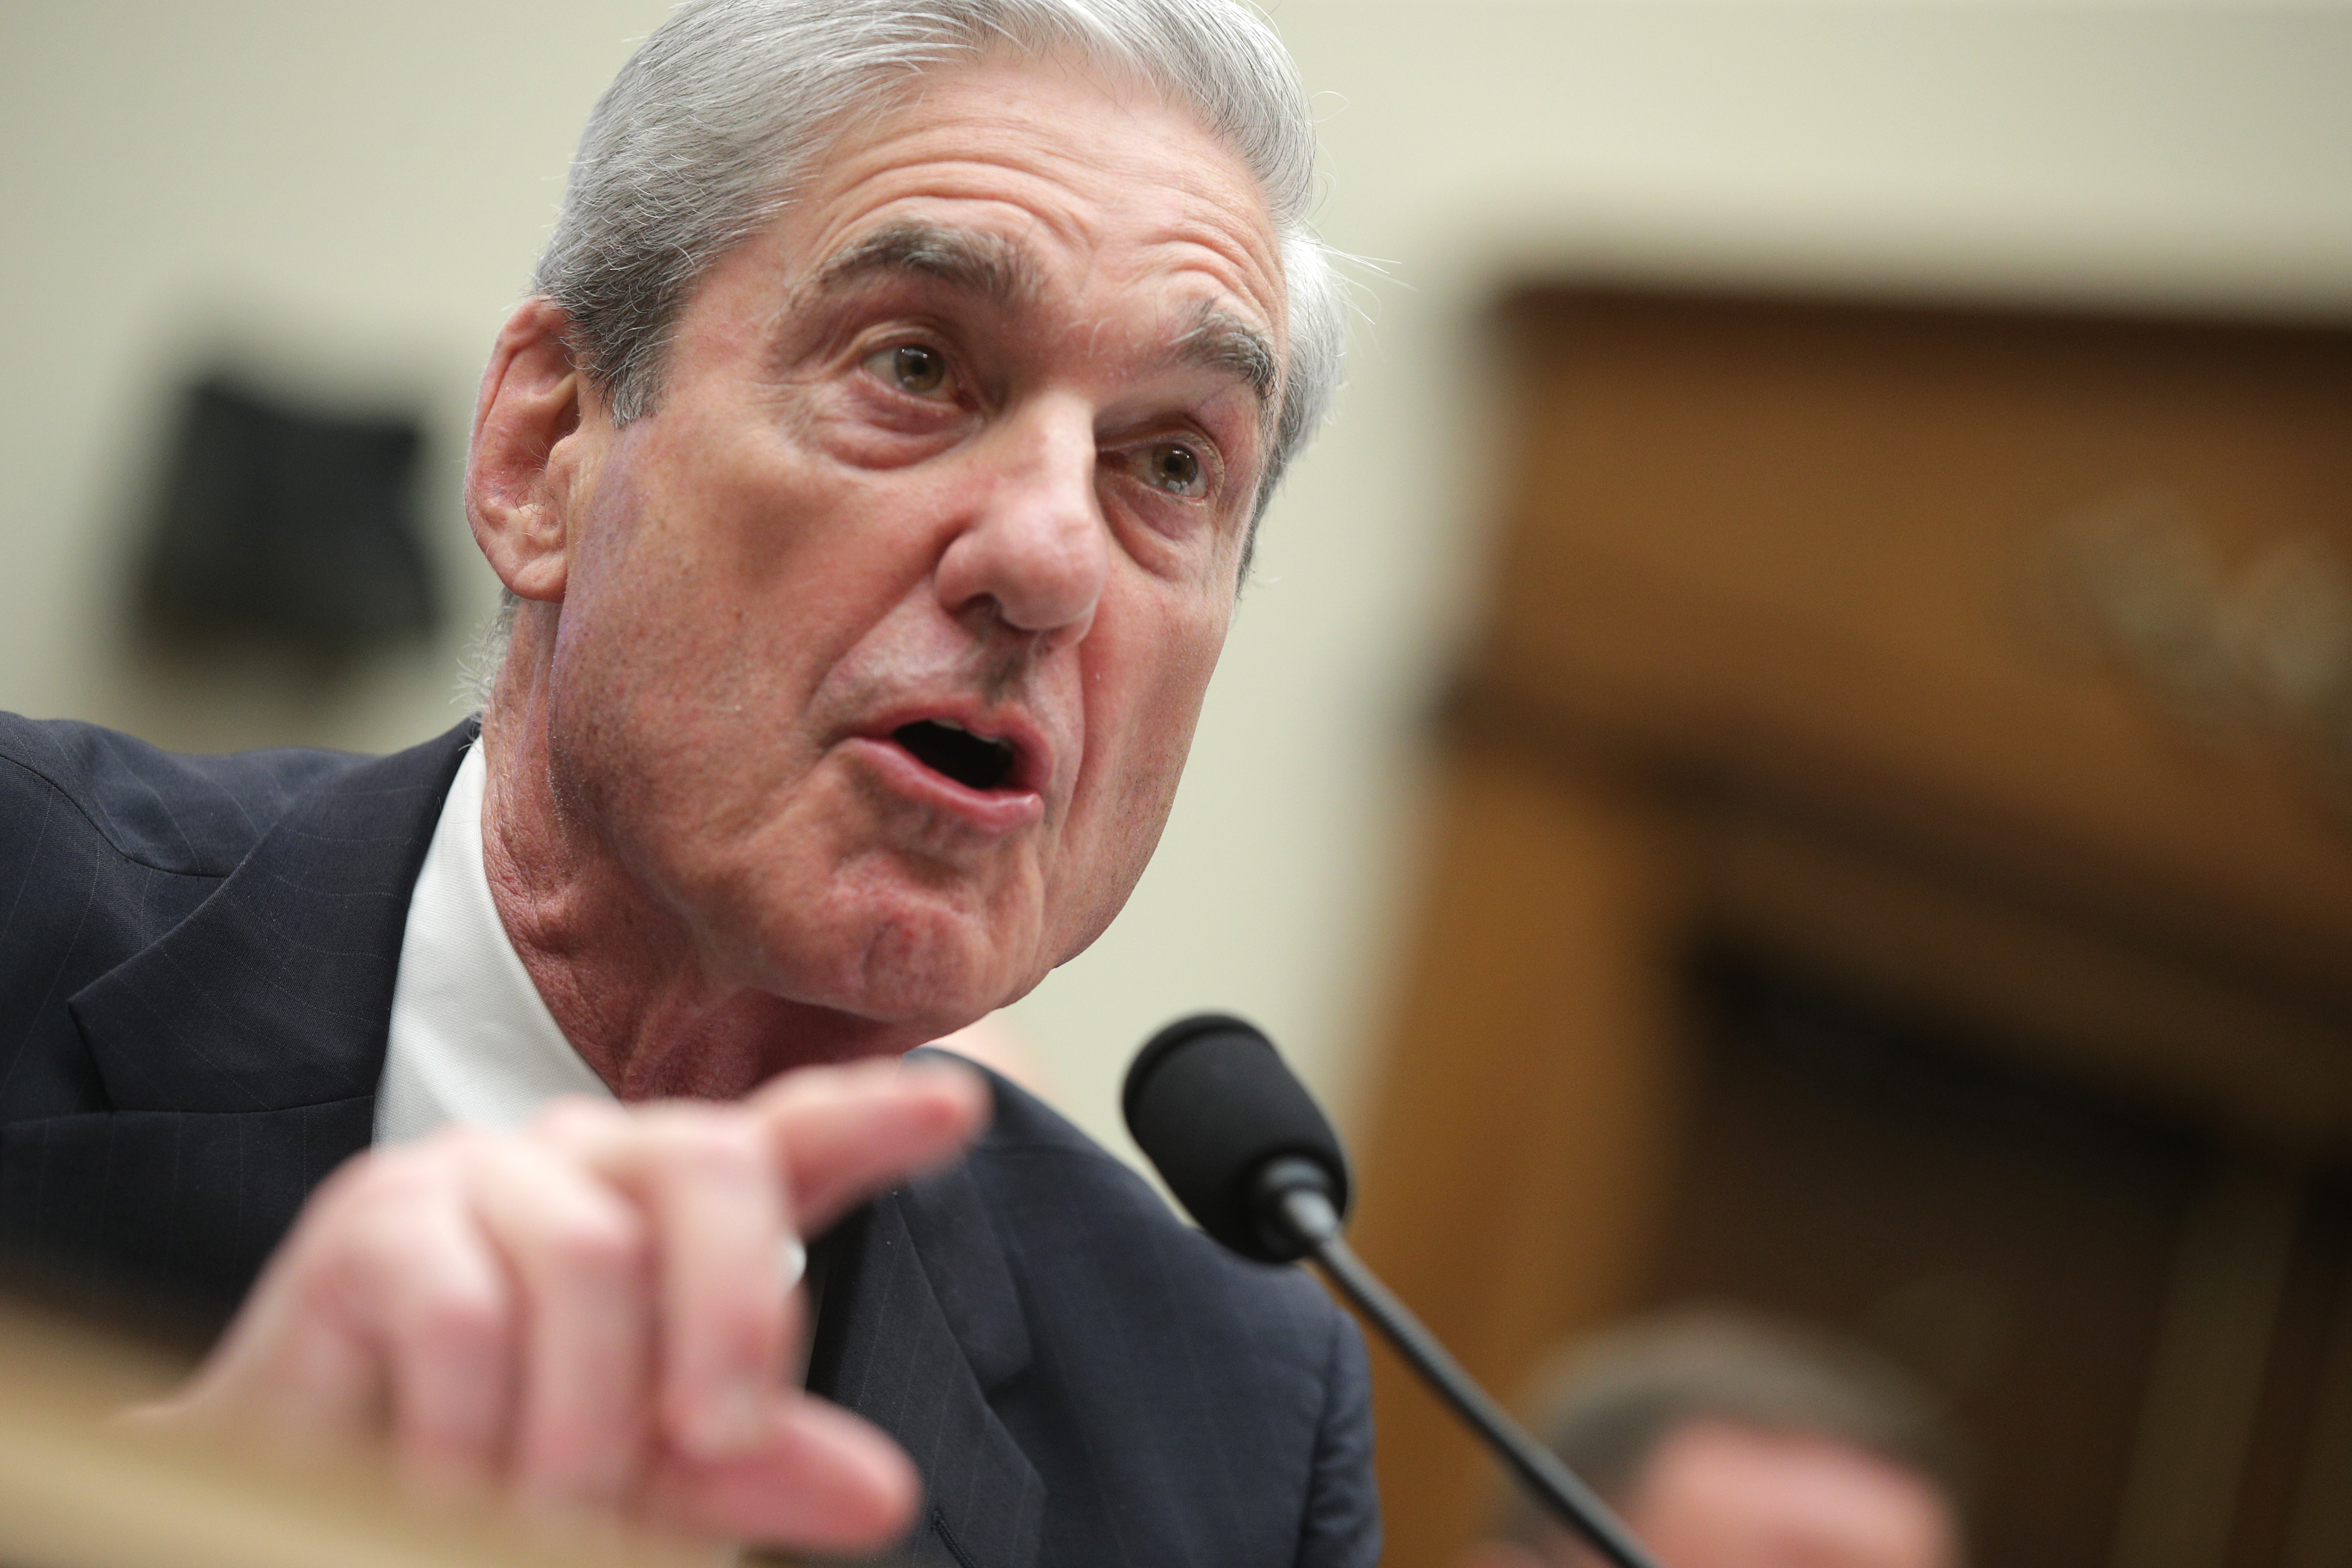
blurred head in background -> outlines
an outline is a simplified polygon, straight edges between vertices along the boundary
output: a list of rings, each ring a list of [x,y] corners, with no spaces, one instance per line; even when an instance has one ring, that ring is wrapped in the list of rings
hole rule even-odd
[[[1685,1311],[1654,1319],[1576,1347],[1540,1384],[1537,1432],[1562,1460],[1612,1504],[1666,1568],[1958,1568],[1964,1555],[1949,1439],[1926,1394],[1876,1354],[1841,1340],[1726,1313]],[[1597,1568],[1600,1560],[1521,1497],[1511,1498],[1491,1535],[1464,1556],[1460,1568]]]

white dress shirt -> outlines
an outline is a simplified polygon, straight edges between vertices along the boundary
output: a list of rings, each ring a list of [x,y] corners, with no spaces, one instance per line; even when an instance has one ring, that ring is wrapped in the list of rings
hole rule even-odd
[[[415,1138],[450,1121],[509,1129],[522,1124],[547,1100],[569,1092],[613,1099],[609,1089],[564,1037],[513,948],[492,901],[484,865],[481,817],[486,766],[478,740],[462,758],[412,895],[396,975],[387,1055],[379,1088],[373,1138],[379,1145]]]

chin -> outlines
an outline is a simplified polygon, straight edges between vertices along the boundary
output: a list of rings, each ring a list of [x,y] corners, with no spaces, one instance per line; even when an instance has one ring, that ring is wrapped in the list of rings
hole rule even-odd
[[[1035,943],[1009,943],[1015,932],[1034,930],[1034,920],[1011,917],[997,920],[919,900],[907,906],[838,910],[832,920],[803,905],[769,926],[763,950],[764,988],[790,999],[824,1007],[930,1039],[964,1026],[1032,989],[1045,971],[1033,956]]]

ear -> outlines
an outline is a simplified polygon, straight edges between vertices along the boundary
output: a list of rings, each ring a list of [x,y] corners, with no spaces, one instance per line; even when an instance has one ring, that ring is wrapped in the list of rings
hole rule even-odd
[[[473,426],[466,483],[467,512],[477,543],[503,584],[522,599],[552,602],[563,597],[571,538],[571,504],[575,493],[583,414],[593,400],[564,339],[569,318],[550,300],[534,297],[519,307],[500,329],[485,372]]]

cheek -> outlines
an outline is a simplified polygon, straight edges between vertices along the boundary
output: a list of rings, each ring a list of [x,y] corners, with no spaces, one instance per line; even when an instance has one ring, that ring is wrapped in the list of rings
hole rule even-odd
[[[1155,680],[1145,700],[1150,717],[1139,730],[1139,750],[1159,765],[1157,770],[1165,775],[1170,794],[1187,758],[1215,662],[1215,649],[1181,647],[1163,652],[1156,661]]]
[[[1093,740],[1102,753],[1090,761],[1088,783],[1098,791],[1102,831],[1138,861],[1129,880],[1154,847],[1174,795],[1230,617],[1221,605],[1113,623],[1139,628],[1097,643],[1086,672],[1087,710],[1098,724]]]
[[[1201,581],[1181,584],[1154,584],[1150,590],[1136,595],[1137,606],[1109,605],[1111,626],[1123,633],[1117,646],[1106,650],[1121,665],[1137,703],[1134,731],[1139,735],[1165,735],[1174,742],[1181,760],[1224,643],[1232,618],[1233,598],[1229,576],[1213,570]]]
[[[803,704],[822,616],[774,602],[782,586],[777,519],[796,514],[721,436],[698,443],[682,428],[637,443],[627,463],[614,464],[583,515],[573,572],[557,621],[553,698],[582,768],[602,773],[602,791],[661,800],[671,810],[687,788],[740,787],[723,760],[750,744],[763,748],[770,767],[789,763],[785,750],[799,738],[771,723],[744,724],[744,716],[797,710]]]
[[[724,426],[678,428],[593,516],[593,534],[583,542],[582,611],[628,643],[630,657],[715,696],[721,686],[772,693],[794,686],[793,669],[839,652],[831,627],[875,598],[876,552],[841,551],[836,539],[860,531],[847,487],[822,463],[812,463],[772,430]]]

